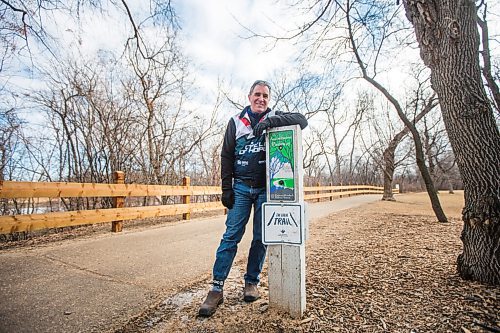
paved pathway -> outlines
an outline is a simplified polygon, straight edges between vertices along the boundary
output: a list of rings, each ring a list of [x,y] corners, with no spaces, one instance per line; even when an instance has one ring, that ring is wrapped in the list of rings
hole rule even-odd
[[[223,232],[225,215],[173,223],[141,231],[127,231],[117,234],[104,234],[91,239],[71,240],[34,248],[5,250],[0,252],[0,333],[35,332],[111,332],[122,326],[133,316],[139,314],[161,297],[195,281],[205,278],[210,274],[215,252]],[[311,229],[315,220],[333,212],[354,207],[381,199],[379,195],[366,195],[307,205]],[[247,233],[243,240],[236,260],[247,256],[251,233]]]

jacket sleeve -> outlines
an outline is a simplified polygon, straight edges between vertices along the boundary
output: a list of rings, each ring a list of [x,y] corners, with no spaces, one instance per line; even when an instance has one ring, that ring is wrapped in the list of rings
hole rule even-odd
[[[308,126],[308,122],[304,115],[300,113],[287,113],[279,111],[276,111],[276,114],[273,116],[269,116],[268,118],[270,122],[271,127],[277,127],[293,125],[300,125],[301,129],[303,129]]]
[[[231,190],[234,172],[235,151],[235,141],[236,127],[233,119],[230,119],[225,132],[221,153],[221,172],[222,190]]]

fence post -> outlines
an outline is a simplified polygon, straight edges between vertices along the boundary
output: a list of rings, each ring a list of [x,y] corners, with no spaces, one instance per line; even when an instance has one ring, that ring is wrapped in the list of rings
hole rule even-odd
[[[183,186],[187,186],[189,190],[190,188],[190,177],[185,176],[184,178],[183,176]],[[182,200],[183,204],[190,204],[190,195],[185,195]],[[190,212],[188,212],[183,214],[183,220],[189,220],[190,218]]]
[[[329,197],[330,201],[333,201],[333,195],[332,195]],[[333,183],[331,181],[329,184],[330,187],[333,187]],[[333,193],[333,189],[331,188],[329,192],[332,194]]]
[[[321,200],[321,198],[317,198],[317,200],[315,201],[320,202]],[[317,182],[317,187],[320,187],[320,182]],[[318,196],[320,193],[319,189],[317,192]]]
[[[125,182],[125,175],[123,171],[115,171],[113,177],[114,175],[114,183],[117,184],[124,184]],[[125,197],[121,196],[117,197],[113,197],[113,207],[116,208],[123,208],[124,206],[125,201]],[[122,222],[124,221],[122,220],[118,220],[116,221],[112,221],[112,226],[111,231],[114,232],[121,232],[123,227]]]

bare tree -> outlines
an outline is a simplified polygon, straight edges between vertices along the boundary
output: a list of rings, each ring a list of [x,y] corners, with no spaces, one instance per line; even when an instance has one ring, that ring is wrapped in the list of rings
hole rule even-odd
[[[346,153],[343,149],[347,144],[349,140],[355,140],[359,124],[363,113],[360,107],[362,103],[362,97],[356,106],[357,110],[353,113],[349,108],[349,103],[340,106],[343,83],[339,83],[332,75],[321,75],[303,74],[298,79],[288,82],[285,75],[278,76],[276,91],[274,99],[276,100],[274,107],[280,109],[291,112],[301,112],[309,119],[313,118],[321,121],[319,126],[311,124],[309,133],[315,138],[311,139],[319,145],[316,150],[309,149],[304,157],[315,159],[321,156],[329,172],[326,182],[340,184],[350,179],[350,173],[354,163],[353,159],[354,147]],[[314,163],[310,160],[303,160],[306,167]],[[342,168],[345,164],[349,170],[343,175]]]
[[[0,109],[0,181],[10,178],[6,176],[8,167],[13,161],[13,155],[15,154],[16,148],[20,141],[21,127],[22,122],[17,116],[14,109],[10,108],[11,109]]]
[[[463,188],[453,152],[440,113],[433,113],[425,116],[422,121],[421,131],[423,139],[425,154],[430,173],[438,189],[448,189],[449,193],[454,193],[454,188]]]
[[[305,58],[311,61],[311,57],[327,59],[331,63],[337,63],[334,58],[346,56],[346,50],[350,50],[354,56],[354,62],[362,72],[362,78],[383,94],[394,107],[402,121],[409,129],[415,141],[417,164],[424,179],[431,204],[438,220],[443,222],[448,221],[442,209],[435,189],[425,164],[420,137],[415,127],[409,120],[399,102],[376,77],[380,72],[379,67],[381,58],[388,58],[387,50],[383,47],[391,40],[396,40],[398,45],[408,42],[408,28],[401,24],[399,12],[390,1],[383,1],[368,3],[361,1],[349,1],[328,1],[327,3],[312,1],[310,6],[304,5],[312,12],[317,13],[315,19],[301,26],[295,31],[291,32],[289,36],[274,38],[274,40],[303,38],[309,40],[309,50],[304,52]],[[269,38],[274,37],[255,34],[257,36]],[[368,70],[369,65],[371,69],[371,74]],[[342,30],[346,33],[341,35]]]
[[[51,87],[33,95],[33,101],[46,112],[47,120],[44,131],[38,135],[42,136],[47,135],[47,131],[51,130],[52,137],[41,147],[36,147],[34,142],[29,148],[31,159],[37,161],[44,170],[48,179],[84,182],[112,182],[112,171],[118,170],[129,171],[132,165],[132,155],[136,153],[136,144],[138,117],[120,87],[120,82],[116,78],[117,70],[99,62],[91,62],[92,65],[84,65],[74,61],[65,62],[61,60],[57,65],[47,71],[46,78]],[[86,200],[86,205],[93,207],[97,204],[110,205],[110,201]],[[83,204],[83,200],[70,200],[67,206],[70,210]],[[59,166],[58,170],[50,170],[50,164]],[[55,160],[48,164],[50,155],[56,155]],[[45,149],[45,155],[40,152]]]
[[[338,102],[332,105],[329,110],[326,110],[326,125],[322,131],[322,135],[318,136],[322,150],[325,154],[327,163],[330,173],[330,177],[329,181],[334,184],[350,183],[352,181],[353,165],[354,164],[353,157],[355,145],[352,144],[356,139],[358,133],[358,129],[366,109],[363,105],[363,96],[359,96],[356,108],[353,112],[346,108],[341,112],[342,106],[338,105]],[[348,143],[351,143],[351,148],[348,153],[342,151],[343,147]],[[330,164],[329,156],[333,156],[335,162],[334,167]],[[342,166],[347,164],[347,169],[343,173]],[[349,142],[346,140],[353,140]]]
[[[324,155],[323,151],[317,149],[317,146],[321,143],[315,135],[310,135],[310,136],[303,138],[303,165],[305,173],[304,182],[307,186],[312,186],[318,183],[321,179],[321,175],[325,167],[325,163],[322,162],[321,159]]]
[[[347,183],[351,183],[352,181],[355,170],[360,161],[364,159],[371,164],[374,162],[366,151],[362,152],[356,159],[355,154],[359,151],[358,144],[358,138],[362,137],[361,128],[362,123],[366,117],[366,113],[374,108],[373,101],[373,97],[368,91],[362,91],[358,93],[355,114],[349,127],[350,135],[350,150],[348,156],[348,166],[346,169],[347,177],[343,177]],[[369,184],[374,184],[379,183],[371,179]]]
[[[374,87],[382,93],[394,107],[398,115],[410,132],[415,142],[416,158],[417,164],[424,181],[436,218],[441,222],[447,222],[446,216],[442,208],[430,174],[426,165],[421,140],[418,131],[415,126],[408,118],[403,109],[398,101],[375,77],[377,73],[376,69],[376,56],[372,65],[374,73],[369,75],[365,61],[361,58],[360,47],[361,40],[367,36],[362,34],[359,40],[355,35],[355,30],[361,29],[364,24],[368,26],[368,36],[373,36],[373,32],[369,29],[372,22],[365,16],[365,10],[369,11],[380,11],[382,14],[386,9],[381,5],[374,5],[370,8],[361,11],[355,7],[356,1],[351,4],[349,0],[342,8],[345,12],[345,16],[350,44],[354,53],[356,61],[362,73],[362,77]],[[383,29],[380,29],[378,39],[380,40],[373,52],[380,52],[387,37],[392,32],[385,27],[390,25],[390,21],[386,21]],[[396,12],[391,15],[395,16]]]
[[[211,137],[196,141],[196,152],[192,156],[191,169],[197,170],[193,172],[195,176],[192,180],[192,184],[212,185],[213,186],[220,184],[221,166],[220,151],[222,146],[225,127],[225,123],[215,121],[215,114],[218,114],[221,107],[224,101],[223,94],[220,81],[217,87],[217,94],[213,108],[211,120],[213,121],[212,132]]]
[[[172,167],[175,157],[166,165],[165,161],[169,158],[168,153],[172,147],[178,125],[182,120],[182,109],[184,97],[185,83],[187,76],[183,60],[179,55],[175,43],[167,38],[167,42],[156,49],[146,49],[145,54],[155,54],[155,61],[150,60],[149,56],[143,57],[143,53],[137,48],[133,47],[129,49],[128,59],[134,75],[127,84],[131,87],[129,95],[133,103],[138,109],[145,121],[143,129],[145,138],[144,147],[146,159],[142,161],[144,169],[150,170],[150,174],[147,178],[148,182],[159,184],[166,183],[173,174],[168,175],[168,169]],[[184,149],[180,149],[181,156],[184,156]]]
[[[132,44],[144,58],[154,59],[153,55],[146,53],[145,47],[146,43],[141,33],[141,24],[150,23],[178,28],[177,16],[170,1],[164,1],[154,0],[150,1],[150,11],[149,16],[138,24],[132,14],[127,1],[123,0],[118,1],[110,0],[74,0],[70,1],[52,0],[0,0],[0,40],[3,44],[5,54],[13,53],[18,55],[24,50],[28,56],[31,56],[31,43],[36,42],[41,44],[45,50],[55,56],[57,52],[57,38],[51,36],[46,27],[49,23],[54,23],[55,19],[50,13],[62,12],[72,15],[75,19],[75,26],[81,15],[87,10],[98,10],[104,13],[106,6],[110,5],[122,11],[130,23],[132,34],[128,39],[126,45]]]
[[[482,1],[478,9],[478,13],[477,22],[481,32],[481,43],[482,49],[480,52],[482,59],[483,64],[482,69],[482,73],[491,96],[492,96],[492,106],[496,111],[498,116],[500,116],[500,90],[497,83],[499,78],[498,75],[498,70],[496,80],[493,71],[492,59],[490,51],[490,38],[488,26],[487,15],[488,13],[486,1]]]
[[[393,188],[394,173],[396,168],[402,161],[408,157],[407,154],[402,155],[405,156],[397,162],[396,157],[396,151],[403,139],[409,134],[410,130],[406,125],[403,129],[396,133],[391,137],[383,150],[381,159],[383,167],[384,189],[382,200],[389,201],[394,201]],[[415,118],[411,122],[416,124],[427,114],[434,109],[437,104],[437,99],[435,98],[435,94],[427,97],[421,95],[422,84],[420,82],[413,94],[413,99],[406,108],[412,111],[410,113],[416,114]],[[377,137],[382,138],[379,130]]]
[[[122,162],[130,156],[124,147],[110,141],[112,131],[116,130],[117,126],[116,122],[120,122],[120,113],[111,112],[111,116],[106,112],[118,105],[112,95],[116,82],[112,85],[103,81],[112,79],[103,72],[92,72],[103,68],[90,68],[82,62],[72,64],[65,60],[69,52],[58,43],[59,36],[50,36],[47,27],[54,25],[59,14],[74,18],[75,27],[79,25],[81,16],[90,12],[98,12],[103,15],[112,10],[123,13],[130,24],[132,33],[124,46],[124,50],[130,50],[150,62],[157,62],[164,59],[147,47],[151,36],[145,35],[146,28],[164,29],[164,36],[167,44],[175,39],[175,35],[179,27],[176,16],[170,1],[150,1],[149,12],[140,14],[140,24],[135,23],[137,18],[133,17],[127,1],[95,0],[74,0],[70,1],[50,0],[5,0],[0,2],[0,44],[3,50],[0,71],[1,75],[8,77],[4,70],[11,58],[31,57],[32,69],[38,71],[36,76],[40,77],[46,74],[43,69],[39,71],[40,66],[47,68],[46,61],[66,63],[67,74],[54,65],[55,71],[49,70],[49,78],[61,89],[53,92],[53,96],[38,95],[37,100],[49,109],[58,110],[48,119],[55,125],[63,127],[54,135],[60,139],[65,138],[66,146],[58,149],[63,157],[60,170],[66,172],[65,176],[90,181],[100,181],[104,180],[100,175],[111,175],[112,170],[123,169]],[[43,150],[32,145],[29,149],[32,153],[28,158],[36,164],[44,160],[39,153]],[[47,175],[49,166],[37,165],[31,169],[44,169],[45,177],[50,177],[55,174]],[[43,61],[39,61],[37,52],[40,45],[44,53]],[[96,134],[104,131],[103,140],[95,140]],[[120,124],[123,130],[129,129],[126,124]],[[134,117],[124,116],[132,122]],[[24,92],[33,96],[32,92]],[[112,70],[118,80],[116,72]],[[120,139],[118,133],[115,138]]]
[[[420,54],[425,63],[431,70],[431,82],[439,97],[443,118],[464,184],[465,196],[465,207],[463,211],[464,228],[461,237],[464,247],[457,260],[459,273],[462,278],[475,280],[496,285],[500,284],[500,153],[500,134],[493,113],[492,105],[488,99],[482,78],[479,62],[479,37],[477,19],[477,9],[474,1],[461,1],[459,11],[456,3],[447,1],[403,0],[408,20],[413,24],[420,49]]]

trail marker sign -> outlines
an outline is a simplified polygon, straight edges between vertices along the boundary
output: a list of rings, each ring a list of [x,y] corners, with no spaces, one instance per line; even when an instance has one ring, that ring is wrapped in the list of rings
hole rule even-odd
[[[285,244],[302,245],[304,242],[305,234],[303,205],[297,204],[266,203],[263,207],[265,220],[263,221],[264,225],[263,232],[263,243],[268,245],[281,244]]]
[[[288,312],[294,317],[302,317],[306,305],[305,290],[305,244],[307,225],[305,209],[303,186],[302,153],[302,140],[300,126],[291,126],[272,128],[267,131],[266,142],[267,192],[267,202],[263,204],[262,215],[263,243],[268,245],[269,267],[268,271],[269,301],[271,307],[277,307]]]

